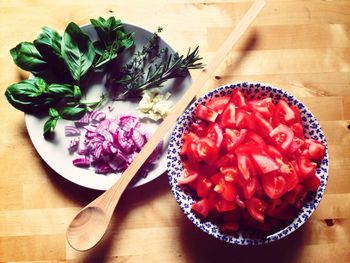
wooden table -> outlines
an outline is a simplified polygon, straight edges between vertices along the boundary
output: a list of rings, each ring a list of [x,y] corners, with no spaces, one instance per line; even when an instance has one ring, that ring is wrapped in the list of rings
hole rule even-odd
[[[184,216],[172,195],[165,175],[142,187],[129,191],[123,196],[106,237],[95,249],[82,254],[71,249],[64,238],[67,225],[78,210],[101,193],[82,188],[67,181],[50,169],[39,157],[28,136],[24,122],[23,114],[13,108],[2,97],[0,116],[1,122],[0,145],[0,262],[26,261],[139,262],[327,262],[350,262],[350,55],[350,1],[328,1],[270,0],[251,27],[204,88],[203,92],[223,84],[241,81],[258,81],[282,87],[296,96],[308,106],[319,120],[328,140],[330,159],[329,181],[324,198],[317,210],[303,227],[287,238],[273,244],[252,248],[233,246],[214,239],[201,232]],[[129,23],[140,25],[152,31],[160,25],[164,27],[163,38],[181,53],[185,53],[188,47],[200,46],[200,54],[208,61],[232,28],[251,5],[251,1],[239,0],[170,0],[138,1],[94,1],[90,0],[30,1],[12,1],[0,0],[0,85],[2,94],[9,85],[27,77],[29,73],[18,70],[7,51],[21,41],[32,41],[38,34],[42,26],[46,25],[62,31],[70,21],[83,24],[96,17],[114,15]]]

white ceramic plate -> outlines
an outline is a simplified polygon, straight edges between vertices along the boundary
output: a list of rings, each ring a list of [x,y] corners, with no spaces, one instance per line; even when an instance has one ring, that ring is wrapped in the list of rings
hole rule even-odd
[[[64,127],[67,125],[72,125],[72,121],[63,120],[59,120],[55,129],[55,135],[53,140],[46,140],[43,136],[43,126],[47,118],[28,114],[25,114],[25,121],[30,138],[34,146],[41,157],[53,170],[66,179],[74,183],[87,188],[99,190],[107,190],[116,182],[121,175],[113,173],[105,175],[97,174],[93,170],[75,167],[71,162],[76,156],[68,152],[68,146],[71,138],[64,136]],[[109,118],[115,118],[121,114],[130,113],[137,114],[137,109],[138,101],[109,101],[102,110],[106,113]],[[161,91],[169,91],[173,94],[170,99],[174,104],[178,102],[184,93],[185,89],[191,82],[191,78],[189,74],[184,78],[179,78],[165,83]],[[160,158],[154,167],[145,178],[141,178],[130,187],[140,186],[155,179],[166,171],[166,152],[169,136],[164,139],[163,152]],[[135,32],[135,49],[138,50],[145,44],[152,33],[142,28],[128,24],[124,24],[125,31],[130,32]],[[101,76],[91,80],[91,84],[86,93],[86,99],[98,99],[105,90],[104,82],[106,80]],[[151,134],[155,131],[159,124],[149,120],[141,119],[142,129],[147,131]],[[97,35],[94,29],[91,25],[81,27],[93,40],[97,39]],[[119,61],[129,61],[134,50],[128,50],[119,57]],[[160,47],[167,47],[171,53],[173,50],[169,45],[160,39]],[[106,108],[111,105],[112,111]]]

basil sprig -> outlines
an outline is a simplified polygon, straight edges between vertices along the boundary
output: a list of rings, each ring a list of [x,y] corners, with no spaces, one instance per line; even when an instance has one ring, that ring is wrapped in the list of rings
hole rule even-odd
[[[12,106],[24,112],[36,114],[44,111],[48,112],[48,119],[44,126],[44,135],[46,136],[51,133],[54,129],[58,120],[62,118],[71,120],[81,117],[85,112],[90,111],[95,107],[99,106],[104,99],[102,95],[101,100],[93,102],[85,102],[81,99],[83,95],[80,88],[83,78],[91,71],[101,71],[107,63],[113,61],[119,53],[133,45],[133,33],[124,33],[121,21],[111,17],[106,20],[100,17],[96,20],[92,19],[91,22],[100,38],[97,42],[93,42],[88,35],[82,31],[78,25],[72,22],[68,24],[62,36],[56,31],[48,27],[43,27],[41,34],[32,42],[22,42],[10,50],[11,55],[15,64],[23,70],[31,72],[35,77],[10,85],[5,92],[5,96]]]

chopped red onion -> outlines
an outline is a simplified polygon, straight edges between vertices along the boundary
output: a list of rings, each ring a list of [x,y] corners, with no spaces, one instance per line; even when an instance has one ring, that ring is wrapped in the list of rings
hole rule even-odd
[[[106,114],[102,111],[98,110],[94,110],[90,113],[89,120],[93,123],[98,123],[106,119]]]
[[[65,135],[66,136],[76,136],[80,135],[80,130],[74,126],[69,125],[64,127]]]
[[[133,129],[131,137],[135,144],[138,148],[140,151],[141,149],[144,145],[146,143],[146,139],[145,139],[144,135],[141,134],[137,129]]]
[[[82,127],[89,124],[90,122],[89,123],[89,118],[90,114],[89,113],[85,113],[83,117],[80,119],[76,121],[75,120],[75,125],[78,127]]]
[[[70,140],[69,146],[68,148],[69,152],[75,152],[78,148],[80,140],[79,138],[74,138]]]
[[[84,148],[75,150],[80,157],[73,160],[73,165],[80,167],[93,167],[96,173],[105,174],[112,172],[121,172],[125,170],[135,158],[135,157],[146,143],[150,135],[140,130],[140,123],[138,117],[131,115],[123,115],[117,120],[111,119],[107,119],[105,114],[100,111],[94,111],[85,116],[77,122],[85,129],[84,144]],[[140,170],[140,174],[147,174],[151,167],[155,162],[161,152],[162,144],[160,144],[150,156]]]
[[[86,158],[77,158],[73,160],[73,165],[77,166],[78,167],[82,167],[86,168],[90,166],[90,161]]]

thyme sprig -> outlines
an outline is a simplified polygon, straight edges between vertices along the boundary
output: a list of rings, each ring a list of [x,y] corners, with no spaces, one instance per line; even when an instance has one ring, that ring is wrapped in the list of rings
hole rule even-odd
[[[202,59],[199,55],[199,48],[197,47],[192,51],[189,49],[186,56],[180,55],[177,53],[171,54],[168,50],[168,48],[159,49],[159,38],[158,33],[162,32],[162,27],[157,30],[143,47],[141,51],[136,52],[131,61],[122,68],[119,74],[114,75],[109,78],[108,82],[114,94],[115,100],[120,100],[128,98],[134,98],[141,97],[144,90],[159,87],[163,87],[164,82],[170,79],[187,76],[186,75],[189,69],[201,69],[204,65],[198,61]]]

